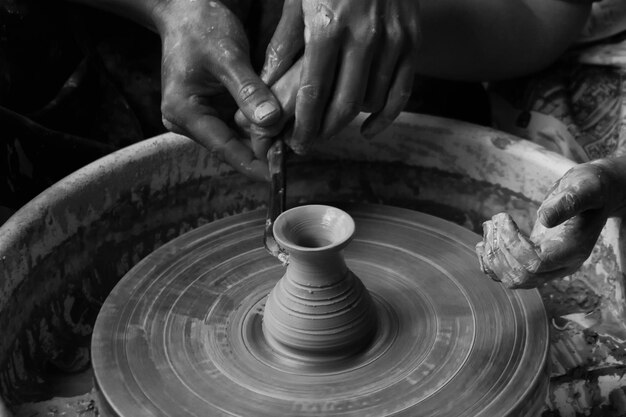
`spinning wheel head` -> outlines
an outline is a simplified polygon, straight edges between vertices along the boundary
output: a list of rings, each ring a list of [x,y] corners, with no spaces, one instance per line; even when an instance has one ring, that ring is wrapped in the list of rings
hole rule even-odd
[[[219,415],[240,416],[312,415],[371,416],[534,416],[541,407],[547,386],[546,364],[548,343],[547,318],[537,291],[510,292],[481,274],[473,249],[480,237],[454,224],[416,212],[382,206],[356,205],[346,208],[357,226],[351,243],[342,251],[332,251],[318,264],[335,273],[318,274],[323,285],[311,286],[311,277],[298,273],[293,276],[259,245],[265,221],[261,212],[246,213],[205,225],[163,246],[134,267],[114,289],[102,308],[95,327],[92,346],[94,372],[105,415],[123,416],[150,415],[181,416]],[[306,324],[305,333],[287,329],[296,346],[268,333],[267,323],[294,325],[280,303],[297,302],[306,310],[348,282],[346,297],[358,294],[354,303],[343,303],[341,295],[317,306],[320,321]],[[341,339],[312,337],[323,321],[321,333],[328,335],[332,328],[351,333],[360,343],[343,345]],[[304,259],[294,262],[297,252],[290,253],[290,267],[299,264],[304,271],[309,253],[326,253],[318,248],[303,249]],[[289,288],[274,304],[272,298],[279,279]],[[305,230],[303,223],[292,219],[284,234],[289,240],[294,229]],[[321,249],[344,245],[331,243]],[[304,319],[316,320],[308,312]]]

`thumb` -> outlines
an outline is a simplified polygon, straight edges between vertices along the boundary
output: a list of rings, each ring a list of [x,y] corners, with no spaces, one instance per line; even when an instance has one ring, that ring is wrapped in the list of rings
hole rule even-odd
[[[546,198],[539,208],[537,213],[540,221],[545,227],[550,228],[554,227],[579,214],[588,210],[602,208],[602,200],[599,196],[592,194],[587,194],[575,189],[567,188],[560,192],[553,194]]]
[[[540,206],[537,213],[540,221],[546,227],[551,228],[560,224],[571,218],[588,210],[604,208],[606,202],[606,193],[603,181],[597,171],[596,167],[587,164],[583,164],[575,167],[569,171],[559,180],[554,188]]]
[[[272,85],[271,91],[281,104],[282,114],[282,118],[270,126],[259,126],[251,123],[241,110],[237,111],[234,118],[236,123],[242,131],[246,132],[252,138],[252,148],[257,158],[264,160],[267,152],[268,144],[272,142],[267,140],[276,136],[282,131],[286,124],[292,120],[295,112],[296,98],[300,79],[300,75],[302,64],[302,59],[300,59],[283,74],[284,75]]]
[[[217,60],[218,70],[218,77],[235,100],[243,113],[251,122],[260,126],[269,126],[281,118],[281,108],[279,103],[268,87],[254,71],[247,52],[236,43],[225,39],[220,42],[221,50],[217,52],[224,58]]]
[[[301,0],[285,0],[281,18],[267,48],[264,65],[261,73],[261,77],[268,85],[272,85],[291,67],[297,56],[304,47],[304,22],[303,18]]]

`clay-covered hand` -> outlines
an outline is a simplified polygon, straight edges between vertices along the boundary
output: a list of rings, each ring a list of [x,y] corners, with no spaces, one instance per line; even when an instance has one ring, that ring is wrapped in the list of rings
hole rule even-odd
[[[277,81],[271,87],[271,91],[280,103],[282,111],[282,117],[275,123],[269,126],[259,126],[251,122],[244,114],[241,110],[237,110],[235,117],[235,121],[239,129],[243,134],[251,139],[251,146],[256,157],[260,160],[265,160],[269,149],[279,135],[283,138],[287,140],[292,136],[293,130],[293,118],[296,102],[296,94],[297,88],[300,78],[300,73],[302,65],[302,57]]]
[[[269,89],[254,71],[250,63],[248,41],[241,23],[233,13],[219,1],[200,1],[172,0],[159,7],[160,22],[157,26],[163,45],[162,72],[162,114],[165,127],[174,132],[186,135],[208,148],[239,171],[253,178],[267,180],[269,176],[266,161],[255,158],[250,146],[235,133],[225,121],[232,122],[237,106],[248,119],[261,126],[272,124],[280,118],[280,105]]]
[[[293,139],[289,144],[298,153],[304,153],[314,140],[331,137],[344,127],[361,111],[373,112],[363,127],[364,134],[373,135],[384,129],[401,112],[410,96],[416,64],[416,50],[420,40],[418,2],[414,0],[285,0],[281,19],[267,50],[262,79],[270,85],[278,81],[294,64],[302,52],[300,81],[292,85],[292,90],[288,95],[293,97],[295,102],[295,121]]]
[[[483,224],[483,241],[477,244],[476,250],[483,271],[495,280],[502,281],[508,288],[533,288],[549,280],[564,277],[576,271],[589,256],[608,217],[623,209],[626,178],[623,159],[607,159],[579,165],[571,169],[556,183],[538,210],[538,219],[529,237],[522,233],[510,215],[506,213],[499,213]]]

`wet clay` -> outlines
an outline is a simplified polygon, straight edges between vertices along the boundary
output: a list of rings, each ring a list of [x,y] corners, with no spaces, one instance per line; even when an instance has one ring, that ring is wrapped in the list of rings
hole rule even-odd
[[[320,205],[307,205],[291,209],[281,214],[274,223],[274,235],[282,249],[288,253],[288,264],[284,275],[268,296],[263,319],[263,334],[274,350],[283,355],[290,356],[307,357],[321,361],[327,361],[329,356],[346,357],[366,347],[376,328],[375,312],[371,297],[361,281],[346,265],[342,251],[352,239],[355,229],[354,220],[345,212],[332,206]]]

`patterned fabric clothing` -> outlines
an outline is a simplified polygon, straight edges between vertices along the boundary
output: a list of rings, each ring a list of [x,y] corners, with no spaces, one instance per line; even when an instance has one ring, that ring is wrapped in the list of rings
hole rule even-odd
[[[583,162],[626,151],[626,2],[622,0],[603,0],[594,4],[591,17],[578,42],[555,64],[540,73],[524,78],[495,83],[490,86],[493,122],[496,127],[536,142],[577,162]]]

